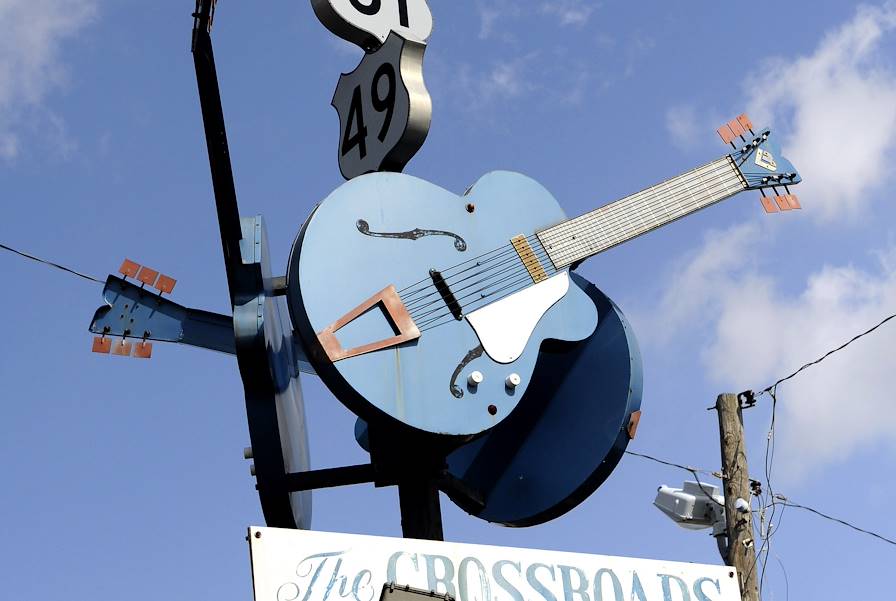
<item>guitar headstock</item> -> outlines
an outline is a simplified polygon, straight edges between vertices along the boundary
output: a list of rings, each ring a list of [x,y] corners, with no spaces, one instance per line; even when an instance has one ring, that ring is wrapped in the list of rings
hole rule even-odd
[[[720,137],[734,148],[734,152],[729,155],[739,171],[747,190],[758,190],[762,193],[761,201],[766,212],[771,213],[802,208],[796,195],[792,194],[789,188],[801,182],[801,177],[792,163],[781,154],[780,146],[769,128],[764,128],[755,133],[751,122],[746,115],[742,115],[716,130]],[[766,190],[772,190],[773,196],[767,195]]]
[[[94,338],[92,352],[148,359],[152,357],[152,340],[175,341],[180,334],[180,322],[176,317],[184,311],[179,306],[162,298],[163,294],[173,292],[177,280],[125,258],[119,270],[123,278],[110,275],[104,289],[104,298],[107,304],[96,311],[89,330],[100,335]],[[140,286],[127,281],[127,277],[136,278]],[[164,310],[170,306],[181,310]],[[157,293],[151,291],[145,287],[150,285]]]

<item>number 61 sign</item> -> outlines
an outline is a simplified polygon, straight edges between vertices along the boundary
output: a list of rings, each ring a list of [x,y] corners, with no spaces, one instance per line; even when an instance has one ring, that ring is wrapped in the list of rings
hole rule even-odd
[[[424,42],[429,38],[433,25],[432,16],[426,0],[311,0],[313,8],[320,21],[334,34],[365,49],[374,49],[385,42],[392,30],[408,40]]]
[[[423,82],[422,63],[425,45],[391,33],[384,44],[376,51],[367,53],[356,70],[340,77],[332,102],[340,117],[339,167],[344,177],[350,179],[366,173],[381,171],[401,171],[422,145],[429,131],[432,111],[431,100]]]

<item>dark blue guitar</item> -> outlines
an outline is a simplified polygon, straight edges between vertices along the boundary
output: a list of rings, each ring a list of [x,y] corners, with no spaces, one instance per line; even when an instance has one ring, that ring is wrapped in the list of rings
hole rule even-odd
[[[798,174],[773,143],[768,129],[753,135],[749,121],[743,116],[730,124],[744,133],[734,153],[581,216],[569,220],[551,194],[532,179],[516,173],[494,172],[482,177],[462,198],[418,178],[396,173],[371,173],[345,183],[320,204],[305,224],[294,245],[288,272],[290,314],[316,371],[338,398],[365,421],[393,420],[422,431],[453,436],[475,436],[508,417],[527,388],[544,340],[576,342],[589,337],[598,323],[594,304],[579,287],[570,284],[569,270],[582,260],[746,190],[762,190],[766,210],[800,208],[788,187],[801,181]],[[765,189],[775,190],[774,203],[765,194]]]

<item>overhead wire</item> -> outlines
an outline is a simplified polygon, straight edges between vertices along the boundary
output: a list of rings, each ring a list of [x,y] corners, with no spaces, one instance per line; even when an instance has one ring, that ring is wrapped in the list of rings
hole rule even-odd
[[[871,334],[890,321],[896,318],[896,314],[891,314],[872,327],[865,331],[854,336],[846,342],[835,348],[829,351],[817,359],[804,365],[792,373],[778,380],[764,389],[756,395],[757,397],[769,393],[779,385],[793,378],[805,370],[822,362],[831,356],[841,351],[853,343],[862,338]]]
[[[724,504],[717,501],[711,491],[707,490],[699,478],[700,473],[721,479],[723,479],[723,474],[717,471],[713,471],[687,466],[664,460],[645,454],[635,452],[626,450],[624,453],[646,459],[663,465],[680,469],[693,475],[700,489],[716,504],[724,508]]]
[[[0,248],[24,258],[43,264],[47,265],[84,279],[93,282],[100,284],[105,284],[105,281],[99,279],[55,262],[41,258],[31,254],[0,243]]]
[[[842,519],[834,517],[811,507],[792,502],[786,497],[782,495],[775,495],[775,499],[787,507],[804,510],[810,512],[823,518],[845,526],[861,533],[871,536],[891,545],[896,546],[896,540],[887,537],[876,532],[859,527]]]

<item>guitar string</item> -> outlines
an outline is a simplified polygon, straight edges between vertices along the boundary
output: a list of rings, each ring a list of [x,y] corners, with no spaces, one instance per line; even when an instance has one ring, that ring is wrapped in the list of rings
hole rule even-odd
[[[501,251],[507,252],[507,246],[503,246],[487,252],[444,270],[443,273],[458,268],[471,262],[480,260],[489,255]],[[398,291],[399,295],[400,294],[411,288],[423,282],[430,281],[431,277],[426,277]]]
[[[446,275],[451,270],[457,267],[451,267],[440,272],[446,282],[450,280],[455,281],[458,276],[497,261],[502,263],[506,261],[508,256],[519,258],[511,244],[506,247],[502,247],[499,252],[486,259],[475,258],[476,263],[454,274]],[[412,292],[406,296],[402,296],[402,299],[409,298],[421,291],[435,286],[430,276],[428,285]]]
[[[510,248],[505,248],[505,252],[495,255],[495,258],[506,257],[507,255],[511,255],[511,259],[504,260],[497,264],[487,267],[470,276],[461,280],[457,280],[455,277],[476,268],[477,265],[474,266],[447,278],[445,278],[448,285],[456,285],[472,277],[477,277],[501,265],[503,265],[509,262],[516,263],[517,259],[515,251],[510,245]],[[550,252],[543,247],[543,243],[539,240],[538,240],[537,234],[529,237],[534,242],[533,252],[537,258],[543,262],[547,259],[550,259]],[[409,297],[406,295],[407,298],[434,287],[433,283],[413,291]],[[704,184],[704,190],[715,190],[715,189],[725,185],[725,182],[717,182],[710,188],[706,188]],[[424,297],[421,297],[407,304],[414,306],[412,307],[415,309],[420,307],[414,304]],[[685,206],[689,209],[691,205],[706,201],[700,200],[695,200],[695,201]],[[673,194],[673,200],[681,197],[682,193]],[[524,265],[515,265],[515,268],[521,270],[525,270]],[[428,297],[438,293],[437,291],[425,296]],[[702,179],[707,180],[711,178],[707,177]],[[650,208],[651,211],[655,214],[652,208]],[[667,196],[666,203],[669,200]],[[707,199],[711,197],[710,195]]]
[[[450,290],[455,295],[470,287],[494,277],[493,275],[489,275],[463,287],[457,289],[457,285],[461,284],[486,273],[492,272],[502,265],[513,264],[512,270],[517,270],[520,259],[516,253],[507,253],[511,256],[497,264],[481,270],[475,274],[453,283],[454,288]],[[435,291],[418,298],[414,303],[406,304],[408,311],[412,313],[436,303],[441,302],[441,293],[436,289]],[[506,272],[509,268],[504,268],[494,273],[498,274]],[[419,303],[428,299],[433,299],[428,302]]]
[[[520,265],[508,270],[504,270],[497,272],[490,276],[476,282],[479,283],[486,281],[490,279],[506,273],[510,273],[512,278],[515,275],[522,275],[524,282],[526,277],[530,277],[524,266]],[[458,304],[462,300],[474,295],[479,294],[483,291],[500,283],[507,280],[507,277],[497,282],[493,282],[483,287],[478,290],[466,295],[464,295],[458,298]],[[693,201],[684,205],[679,205],[688,208],[702,204],[716,195],[714,194],[707,194],[707,199],[698,199],[692,195]],[[415,320],[420,319],[436,312],[432,310],[422,314],[418,311],[424,307],[417,306],[412,312],[412,316]],[[723,186],[726,191],[730,191],[731,186],[724,187],[725,181],[713,186],[713,189]],[[427,304],[426,306],[436,303],[442,299],[437,299],[437,300]],[[480,274],[490,270],[488,269],[481,271]],[[467,289],[472,286],[467,286],[462,289]],[[680,193],[674,196],[681,196]],[[601,249],[599,252],[605,249]],[[597,254],[592,252],[591,254]],[[491,294],[487,295],[491,297]],[[513,260],[515,263],[516,259]]]
[[[582,258],[577,254],[583,250],[583,244],[571,242],[580,238],[594,238],[596,234],[601,233],[605,244],[627,238],[631,232],[668,219],[670,213],[682,213],[685,206],[680,200],[685,197],[706,195],[706,199],[699,199],[700,204],[713,198],[714,194],[707,194],[705,190],[707,180],[715,180],[716,184],[724,186],[728,183],[723,176],[725,171],[731,172],[733,181],[734,174],[726,160],[723,164],[702,172],[696,178],[679,176],[678,181],[670,180],[660,185],[658,190],[642,199],[643,192],[618,201],[608,217],[601,214],[607,212],[602,208],[578,218],[578,223],[561,224],[540,233],[542,242],[550,245],[561,245],[555,254],[562,260],[572,255],[573,261]],[[661,219],[656,219],[658,203],[644,201],[659,194],[665,195],[669,189],[678,186],[682,191],[674,194],[673,198],[664,200],[661,204],[665,205],[666,213]],[[620,217],[628,226],[628,231],[620,231],[612,227],[620,224]],[[607,236],[605,231],[601,232],[601,226],[611,225],[612,239]],[[678,210],[669,210],[672,199],[678,203]],[[702,190],[693,191],[696,186],[701,186]],[[653,217],[652,222],[644,217]]]
[[[705,179],[707,175],[717,174],[728,161],[724,158],[699,167],[617,200],[613,202],[541,231],[549,235],[553,232],[560,232],[571,227],[579,227],[580,223],[587,221],[596,215],[608,210],[612,211],[616,209],[626,209],[631,202],[641,200],[643,196],[655,197],[657,193],[666,193],[669,188],[676,187],[683,187],[683,182],[693,181]]]
[[[684,206],[683,210],[669,214],[666,218],[657,222],[632,226],[628,231],[622,232],[613,239],[603,241],[597,248],[585,238],[583,242],[573,242],[569,240],[555,253],[554,243],[548,244],[559,267],[563,267],[597,253],[601,252],[680,219],[697,210],[706,208],[743,189],[741,184],[726,186],[718,196],[710,197],[693,205]]]
[[[504,273],[509,273],[510,275],[466,295],[461,296],[457,299],[459,304],[463,300],[475,295],[479,294],[482,300],[506,289],[521,283],[528,283],[531,277],[522,265],[512,270],[504,270],[478,281],[477,284],[486,281]],[[716,193],[707,193],[708,190],[714,190],[720,188],[727,192],[737,191],[729,183],[719,179],[710,189],[705,186],[705,182],[709,177],[704,177],[700,180],[704,187],[703,194],[707,198],[699,198],[689,193],[693,200],[685,205],[679,204],[679,208],[684,208],[689,209],[693,207],[704,203],[717,195]],[[422,307],[416,307],[412,314],[412,318],[416,321],[424,318],[438,311],[438,309],[433,310],[423,313],[418,312]],[[508,285],[495,291],[483,295],[482,292],[513,278],[515,276],[520,276]],[[438,315],[425,322],[421,322],[420,327],[424,327],[445,316],[451,315],[450,312]],[[679,197],[683,194],[679,193],[673,196]],[[462,289],[466,289],[472,286],[467,286]],[[738,183],[742,190],[742,184]],[[473,304],[479,304],[475,300]],[[723,199],[719,197],[717,201]],[[556,267],[553,272],[557,272]]]
[[[470,303],[471,306],[477,302],[481,302],[494,295],[509,289],[512,290],[499,298],[503,298],[512,294],[517,290],[527,288],[532,279],[527,273],[522,277],[516,279],[503,287],[481,296],[480,300]],[[422,323],[418,327],[421,332],[429,330],[438,326],[430,325],[439,320],[449,317],[454,321],[454,317],[450,313],[446,314],[443,313]],[[477,309],[472,309],[469,313],[473,312]],[[450,321],[446,321],[448,324]]]
[[[657,219],[658,209],[662,209],[662,220],[668,219],[669,214],[683,209],[681,199],[690,196],[694,201],[699,196],[710,197],[706,189],[706,182],[714,179],[714,186],[724,183],[722,176],[725,169],[716,168],[702,171],[695,176],[683,177],[660,186],[651,193],[640,193],[619,201],[609,210],[598,210],[587,215],[570,225],[562,224],[541,233],[542,240],[551,243],[563,243],[570,232],[575,231],[579,234],[592,235],[600,231],[600,226],[606,223],[611,226],[612,235],[608,236],[606,231],[601,232],[604,243],[611,243],[629,233],[612,226],[618,225],[621,216],[630,230],[644,227],[661,220]],[[670,208],[671,202],[666,198],[661,208],[649,200],[659,194],[669,196],[671,191],[677,189],[681,191],[670,194],[679,206]],[[697,187],[697,195],[693,193]]]
[[[668,196],[670,192],[676,200],[682,197],[683,193],[692,194],[692,186],[696,183],[703,183],[705,179],[715,177],[718,173],[718,169],[701,168],[696,173],[688,173],[666,181],[648,190],[639,192],[566,222],[539,232],[543,242],[563,244],[576,239],[578,235],[597,233],[597,226],[607,224],[618,238],[622,233],[614,231],[618,220],[622,217],[629,228],[642,226],[647,215],[656,219],[657,205],[650,201],[659,195]],[[669,198],[664,198],[664,209],[668,210]],[[606,238],[607,231],[601,231],[602,236]]]
[[[581,222],[586,221],[607,210],[624,209],[627,213],[627,205],[631,205],[633,201],[640,201],[644,197],[655,197],[657,193],[665,194],[672,187],[683,187],[683,183],[704,180],[708,176],[716,175],[720,171],[724,171],[724,166],[731,166],[726,157],[722,158],[666,180],[660,183],[627,196],[572,219],[542,231],[542,233],[562,232],[562,230],[572,226],[578,227]]]
[[[648,211],[656,220],[656,204],[649,200],[659,195],[666,197],[665,203],[669,201],[668,194],[664,194],[664,190],[657,190],[641,199],[636,199],[649,206],[639,208],[636,212],[629,211],[625,211],[625,215],[620,216],[618,209],[612,213],[617,216],[604,218],[605,225],[612,226],[625,220],[626,215],[630,218],[633,216],[639,217],[641,222],[637,227],[643,227],[643,221],[637,213],[646,214]],[[538,238],[542,232],[528,236],[527,240],[533,248],[533,252],[540,261],[545,262],[545,259],[551,259],[552,253],[543,247],[543,241]],[[491,258],[481,263],[484,264],[493,259],[505,257],[508,255],[514,256],[516,253],[511,244],[503,247],[503,251]],[[718,170],[713,170],[703,174],[699,181],[690,183],[698,183],[702,185],[705,194],[707,181],[713,180]],[[455,285],[460,282],[454,278],[480,266],[481,265],[475,265],[458,273],[445,278],[447,284],[451,285]],[[402,298],[411,298],[415,295],[434,287],[434,284],[428,284],[408,294]],[[693,196],[689,191],[685,192],[678,192],[673,195],[673,199],[679,199],[686,194]],[[607,244],[608,241],[604,240],[599,243],[607,245],[596,252],[599,252],[616,244]],[[726,182],[719,182],[717,178],[711,189],[717,188]],[[424,279],[403,289],[405,291],[427,280]],[[482,270],[469,277],[475,277],[481,274],[488,270]],[[464,265],[478,259],[479,258],[475,258],[458,265],[460,266]],[[502,250],[500,248],[481,256],[485,256]],[[610,207],[613,205],[621,203],[623,201],[617,201],[604,207]],[[449,271],[457,266],[442,271],[443,275]],[[593,226],[591,230],[587,230],[586,234],[593,230]],[[688,208],[694,203],[688,203]],[[430,296],[438,293],[436,292],[426,296]],[[679,200],[679,209],[682,206]],[[620,240],[619,235],[616,240]],[[492,268],[497,267],[493,264]],[[624,235],[629,234],[626,231]],[[508,262],[504,261],[501,264]]]

